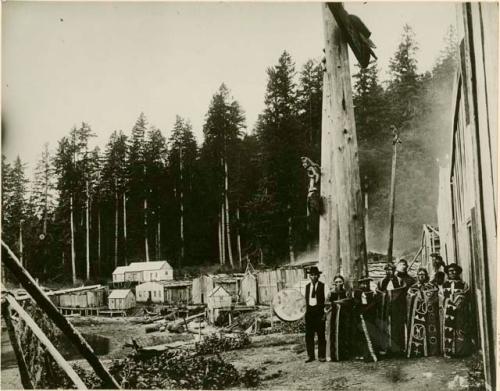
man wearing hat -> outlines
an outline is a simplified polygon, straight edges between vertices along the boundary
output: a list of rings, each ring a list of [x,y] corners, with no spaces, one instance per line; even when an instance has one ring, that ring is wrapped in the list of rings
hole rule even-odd
[[[443,352],[445,357],[455,357],[464,356],[470,354],[472,346],[470,337],[472,324],[469,300],[470,290],[468,284],[461,279],[462,268],[457,263],[452,263],[444,267],[447,276],[447,280],[443,282],[441,296],[442,294],[442,338]]]
[[[306,346],[308,357],[306,362],[311,362],[315,360],[315,349],[314,345],[315,333],[318,337],[318,355],[319,361],[324,362],[326,353],[325,326],[324,316],[325,298],[325,287],[323,283],[318,280],[321,273],[316,266],[311,266],[309,270],[310,283],[306,284],[305,296],[306,300],[305,331]]]

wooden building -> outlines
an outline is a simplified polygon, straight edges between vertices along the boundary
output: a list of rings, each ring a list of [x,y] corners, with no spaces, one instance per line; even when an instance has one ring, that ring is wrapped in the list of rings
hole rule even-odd
[[[102,285],[93,285],[91,286],[86,286],[55,291],[50,292],[49,297],[54,304],[61,309],[92,309],[106,307],[107,291],[107,287]]]
[[[258,301],[258,297],[257,278],[256,274],[252,273],[245,273],[245,274],[241,281],[240,288],[240,292],[239,297],[241,302],[247,303],[249,305],[255,305]]]
[[[222,286],[217,286],[208,294],[208,302],[207,302],[209,310],[230,307],[232,304],[232,297],[230,293],[226,291]]]
[[[224,288],[231,296],[234,302],[238,302],[241,285],[241,281],[244,275],[242,274],[228,274],[206,275],[204,274],[194,279],[192,286],[192,299],[194,304],[204,304],[208,303],[208,297],[215,287],[219,286]]]
[[[135,307],[136,301],[134,293],[129,289],[115,289],[117,290],[112,290],[108,297],[108,308],[111,310],[127,310]]]
[[[118,266],[113,273],[113,283],[132,282],[140,283],[150,281],[164,281],[173,280],[173,269],[167,261],[154,261],[150,262],[133,262],[127,266]]]
[[[496,334],[496,240],[497,171],[498,45],[498,3],[457,3],[458,36],[460,44],[460,66],[457,73],[453,92],[452,133],[449,163],[442,169],[440,178],[439,231],[447,233],[441,244],[441,254],[445,253],[446,259],[455,261],[463,267],[463,279],[470,284],[475,306],[478,334],[476,339],[482,351],[487,389],[495,389],[496,381],[495,360]]]
[[[127,270],[127,266],[119,266],[113,271],[112,275],[112,279],[113,283],[121,283],[125,281],[125,271]]]
[[[206,304],[208,299],[208,295],[213,289],[213,279],[209,275],[203,274],[196,278],[192,280],[192,300],[194,304]]]
[[[170,304],[190,304],[192,300],[192,281],[150,281],[138,285],[136,288],[136,298],[137,302],[147,302],[149,297],[153,303]]]
[[[258,271],[257,275],[258,297],[258,302],[261,304],[270,304],[275,294],[279,291],[286,288],[296,288],[301,286],[301,282],[307,280],[306,269],[304,269],[303,265],[293,265],[286,265],[274,270]]]

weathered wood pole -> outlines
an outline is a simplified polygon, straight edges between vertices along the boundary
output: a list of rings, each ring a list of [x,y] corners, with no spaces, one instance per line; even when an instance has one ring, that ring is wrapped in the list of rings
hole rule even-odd
[[[123,250],[124,260],[124,264],[127,265],[127,223],[126,202],[126,195],[124,190],[123,195],[123,235],[124,241]]]
[[[115,178],[115,224],[114,245],[114,267],[116,268],[118,265],[118,223],[119,225],[118,218],[118,210],[119,206],[118,201],[118,193],[117,182],[117,178]]]
[[[70,219],[71,241],[71,258],[72,276],[72,280],[73,284],[76,284],[76,276],[75,257],[76,257],[75,252],[75,247],[74,226],[74,219],[73,200],[73,196],[71,196],[70,199]]]
[[[89,211],[89,183],[87,179],[86,184],[86,207],[85,211],[86,215],[86,280],[89,280],[90,276],[90,240]]]
[[[32,277],[23,267],[15,255],[6,244],[2,241],[2,254],[1,261],[14,276],[17,280],[38,305],[73,344],[94,370],[97,376],[103,381],[106,388],[113,389],[118,389],[119,385],[99,360],[86,340],[82,337],[80,333],[58,310],[49,298],[46,293],[41,290]]]
[[[359,173],[357,140],[352,99],[351,79],[350,75],[347,42],[328,5],[322,3],[325,41],[326,75],[324,88],[329,89],[330,99],[330,119],[327,123],[331,130],[321,137],[331,137],[330,141],[322,140],[322,145],[330,146],[322,154],[332,153],[332,162],[334,174],[335,198],[337,202],[340,255],[340,262],[334,262],[330,269],[340,266],[341,273],[344,277],[348,286],[352,286],[360,278],[366,274],[365,268],[366,248],[363,215],[363,204]],[[330,234],[336,228],[330,227]]]
[[[332,281],[334,276],[340,269],[339,246],[338,223],[338,215],[336,193],[334,169],[334,151],[332,147],[332,127],[331,108],[330,89],[326,87],[328,83],[328,78],[325,71],[323,78],[322,128],[321,161],[321,198],[323,202],[323,207],[324,213],[319,216],[319,267],[322,272],[326,283],[328,284]]]
[[[390,220],[389,235],[389,239],[387,255],[387,262],[391,264],[393,257],[393,242],[394,222],[395,200],[395,191],[396,175],[397,153],[397,146],[400,142],[399,138],[394,129],[393,145],[392,167],[391,172],[390,202],[389,208]]]
[[[21,220],[20,219],[19,226],[19,247],[20,261],[23,266],[24,266],[23,247],[23,242],[22,225],[23,221]]]

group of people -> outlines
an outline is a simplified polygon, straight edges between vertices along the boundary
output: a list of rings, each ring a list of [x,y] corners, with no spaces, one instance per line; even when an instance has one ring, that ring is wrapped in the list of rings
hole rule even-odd
[[[425,268],[419,268],[415,278],[408,274],[408,264],[403,258],[395,265],[391,263],[385,266],[385,277],[376,283],[376,289],[371,289],[371,278],[363,278],[357,281],[357,287],[351,290],[347,289],[344,278],[339,274],[334,277],[332,286],[327,289],[319,279],[321,273],[316,266],[309,269],[310,282],[306,286],[305,296],[306,300],[305,335],[308,358],[306,362],[315,361],[315,335],[318,341],[318,361],[338,361],[355,358],[371,361],[377,361],[383,357],[416,357],[438,355],[449,357],[467,356],[472,350],[471,333],[471,314],[468,284],[461,279],[462,268],[456,263],[445,265],[439,255],[434,254],[434,272],[432,278]]]

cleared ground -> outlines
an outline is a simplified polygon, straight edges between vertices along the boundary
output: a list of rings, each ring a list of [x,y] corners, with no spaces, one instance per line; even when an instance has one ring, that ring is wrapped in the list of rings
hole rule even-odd
[[[317,361],[305,364],[306,355],[304,351],[303,335],[291,334],[272,334],[252,337],[252,343],[250,348],[223,353],[222,357],[233,363],[238,369],[247,368],[257,368],[262,370],[262,382],[258,389],[307,390],[373,390],[379,391],[404,389],[409,390],[430,390],[461,389],[457,386],[450,387],[450,383],[458,376],[467,378],[467,360],[446,359],[439,357],[416,359],[390,359],[374,363],[355,361],[336,363],[329,362],[323,363]],[[101,357],[106,366],[114,358],[124,357],[132,349],[123,347],[124,343],[129,341],[133,337],[144,346],[192,339],[192,335],[161,333],[145,334],[145,325],[131,323],[125,319],[109,319],[84,318],[72,321],[82,332],[99,334],[110,338],[110,348],[109,353]],[[2,369],[1,389],[20,389],[21,385],[17,368]]]

